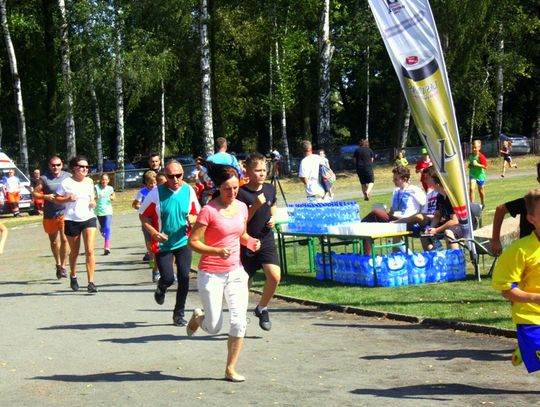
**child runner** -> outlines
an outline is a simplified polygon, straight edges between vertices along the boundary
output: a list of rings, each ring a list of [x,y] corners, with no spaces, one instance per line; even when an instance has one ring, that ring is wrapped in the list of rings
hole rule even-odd
[[[428,188],[428,186],[425,181],[425,175],[424,170],[432,166],[433,165],[432,160],[431,160],[427,149],[422,147],[421,151],[422,157],[417,163],[415,167],[415,169],[416,173],[420,173],[421,178],[420,179],[423,187],[425,192],[427,192]]]
[[[156,179],[157,175],[154,171],[150,170],[145,173],[144,178],[144,182],[145,186],[137,192],[136,196],[131,206],[138,211],[142,203],[149,192],[154,189],[157,184]],[[151,237],[149,233],[143,225],[141,219],[141,227],[143,235],[145,241],[146,251],[147,256],[148,254],[150,268],[152,269],[152,282],[156,283],[159,279],[160,275],[157,269],[157,263],[156,265],[154,254],[151,249]]]
[[[482,209],[484,208],[485,200],[485,190],[484,186],[486,178],[486,174],[485,171],[488,165],[487,160],[483,153],[481,151],[481,140],[474,140],[472,144],[472,151],[469,157],[469,190],[471,203],[475,201],[474,190],[474,184],[476,183],[481,202]]]
[[[540,250],[540,187],[529,192],[525,197],[527,212],[527,218],[534,227],[534,231],[529,235],[516,241],[504,250],[497,263],[493,275],[492,285],[494,289],[501,291],[502,296],[512,302],[512,318],[517,327],[518,348],[512,358],[513,365],[518,365],[523,361],[529,373],[540,370],[540,361],[538,356],[540,352]]]
[[[406,159],[404,150],[401,150],[398,154],[394,162],[394,167],[401,166],[402,166],[406,167],[408,164],[408,160]]]
[[[517,168],[517,164],[513,162],[511,154],[512,143],[508,140],[504,140],[500,151],[501,156],[503,159],[503,163],[501,177],[505,178],[505,174],[507,166],[511,168]]]
[[[101,175],[100,182],[95,185],[96,203],[95,213],[99,221],[101,234],[104,238],[104,255],[110,254],[110,248],[111,228],[113,209],[112,202],[115,198],[115,195],[113,187],[109,185],[109,176],[105,173]]]
[[[281,274],[276,246],[272,229],[275,223],[275,216],[277,211],[276,200],[276,190],[274,186],[265,182],[267,174],[266,159],[261,153],[251,153],[246,160],[247,177],[250,181],[240,188],[237,199],[248,206],[248,216],[247,231],[249,235],[260,240],[261,244],[260,250],[255,253],[241,245],[241,260],[245,270],[249,276],[248,286],[251,287],[253,278],[257,270],[263,268],[266,280],[261,298],[254,311],[255,315],[259,318],[259,326],[264,330],[269,331],[271,327],[267,306],[275,293],[279,283]]]

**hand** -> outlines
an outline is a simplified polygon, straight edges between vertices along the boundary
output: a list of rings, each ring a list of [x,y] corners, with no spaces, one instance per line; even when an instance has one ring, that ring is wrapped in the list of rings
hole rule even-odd
[[[218,254],[222,259],[228,259],[230,256],[232,251],[230,249],[226,248],[220,248]]]
[[[194,225],[197,219],[197,215],[187,215],[187,220],[188,224],[192,226],[193,225]]]
[[[436,233],[436,228],[431,227],[427,229],[426,232],[431,235],[435,235]]]
[[[261,243],[259,239],[255,239],[254,251],[258,251],[261,247]]]
[[[77,199],[77,195],[73,194],[67,197],[67,202],[75,202]]]
[[[266,198],[264,194],[265,193],[259,193],[261,194],[257,195],[257,199],[260,206],[264,205],[266,202]]]
[[[95,200],[91,200],[89,204],[89,206],[92,210],[93,209],[96,207],[96,202]]]
[[[502,251],[502,247],[501,243],[499,239],[492,239],[491,244],[491,250],[495,257],[500,255]]]
[[[152,235],[155,241],[160,242],[164,242],[168,240],[168,236],[166,234],[158,232],[157,232]]]
[[[267,222],[266,225],[269,229],[273,228],[275,224],[275,220],[273,216],[271,216]]]

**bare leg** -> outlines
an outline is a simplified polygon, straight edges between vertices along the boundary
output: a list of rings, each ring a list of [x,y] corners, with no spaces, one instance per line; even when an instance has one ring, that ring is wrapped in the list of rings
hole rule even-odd
[[[484,186],[482,186],[478,185],[478,190],[482,207],[484,206],[485,194],[485,190]]]
[[[229,336],[227,344],[228,351],[227,358],[226,375],[226,379],[233,381],[243,381],[245,380],[244,376],[239,375],[236,371],[236,365],[244,342],[244,338],[242,337]]]
[[[374,183],[368,183],[366,189],[366,194],[369,200],[370,197],[371,199],[371,193],[374,186]]]
[[[469,188],[470,202],[474,202],[475,198],[475,194],[474,187],[476,183],[477,182],[473,179],[469,179]]]
[[[88,283],[94,282],[95,266],[95,255],[94,250],[96,234],[96,228],[87,228],[82,231],[83,240],[84,240],[86,263],[86,267],[88,279]]]
[[[76,270],[77,260],[79,252],[80,246],[80,241],[81,237],[80,236],[67,236],[68,243],[70,248],[69,260],[70,272],[70,277],[76,277]]]
[[[59,234],[60,245],[59,256],[60,262],[56,264],[59,264],[64,268],[68,260],[69,248],[68,242],[63,230],[64,229],[60,230],[58,234]]]
[[[262,308],[266,307],[272,298],[276,291],[280,281],[281,273],[280,267],[276,265],[272,264],[263,264],[263,270],[265,274],[266,279],[261,298],[259,303],[259,307]],[[249,282],[251,283],[252,278]]]
[[[0,254],[3,254],[4,250],[5,243],[7,239],[8,234],[8,230],[7,227],[0,223]]]
[[[51,251],[55,260],[55,264],[61,264],[61,244],[59,239],[58,238],[59,233],[57,230],[56,232],[49,234],[48,235],[48,239],[49,237]]]

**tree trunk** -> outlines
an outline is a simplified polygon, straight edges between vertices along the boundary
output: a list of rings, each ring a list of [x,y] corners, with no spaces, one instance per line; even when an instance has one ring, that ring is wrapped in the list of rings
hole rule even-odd
[[[284,166],[283,171],[284,169],[285,174],[290,174],[290,155],[288,143],[287,130],[286,104],[285,102],[283,85],[283,77],[281,69],[281,59],[279,59],[284,57],[283,54],[280,58],[279,46],[279,42],[276,38],[275,45],[275,49],[276,65],[277,75],[279,79],[279,85],[281,89],[280,93],[281,95],[281,117],[280,121],[281,129],[281,136],[283,148],[282,150],[283,154],[283,159],[282,161]]]
[[[165,90],[164,81],[165,80],[161,79],[161,130],[160,151],[160,155],[162,162],[162,168],[165,164],[165,144],[166,140],[165,117]]]
[[[62,62],[62,68],[64,83],[65,98],[66,118],[66,135],[67,157],[70,158],[77,155],[74,117],[73,108],[73,100],[71,80],[70,54],[70,50],[68,38],[68,25],[64,0],[58,0],[58,5],[60,10],[61,20],[61,40]]]
[[[210,49],[208,37],[208,27],[209,15],[208,11],[207,0],[201,0],[200,11],[200,37],[201,55],[200,64],[202,76],[201,81],[202,98],[203,120],[203,133],[205,152],[207,156],[214,154],[214,143],[213,126],[212,109],[211,86],[211,74],[210,53]]]
[[[124,132],[124,104],[123,81],[122,75],[123,71],[123,61],[122,48],[123,44],[122,39],[122,11],[120,7],[116,7],[115,12],[115,83],[116,111],[116,117],[117,153],[116,155],[117,171],[115,179],[115,188],[122,191],[124,188]]]
[[[96,134],[96,143],[97,163],[97,167],[98,173],[103,172],[103,157],[102,136],[101,123],[99,103],[97,97],[93,80],[90,80],[90,91],[91,97],[94,107],[95,130]]]
[[[502,128],[503,109],[504,93],[504,76],[502,64],[499,60],[497,69],[496,86],[496,108],[493,119],[493,135],[497,140]],[[501,38],[499,45],[499,54],[501,59],[504,52],[504,47],[503,30],[502,23],[499,27],[499,34]]]
[[[402,130],[400,148],[404,149],[407,143],[409,134],[411,112],[409,107],[407,103],[406,107],[403,122],[403,126]]]
[[[269,148],[270,150],[274,146],[273,137],[273,123],[272,119],[273,113],[273,52],[272,45],[270,45],[269,58],[269,92],[268,115],[268,128]]]
[[[19,136],[19,150],[20,165],[23,172],[29,176],[28,148],[27,143],[26,128],[21,83],[18,71],[16,55],[11,38],[7,19],[6,4],[6,0],[0,0],[0,20],[4,34],[4,37],[9,61],[11,74],[13,79],[13,88],[16,106],[18,130]]]
[[[321,22],[321,29],[319,47],[320,66],[319,79],[319,106],[318,129],[318,142],[319,146],[328,149],[331,143],[330,128],[330,95],[331,91],[330,84],[330,66],[333,50],[330,42],[329,29],[329,4],[330,0],[324,0],[324,4]]]
[[[45,133],[46,137],[47,155],[50,156],[57,153],[58,135],[56,130],[57,116],[57,80],[55,58],[55,41],[53,17],[55,6],[55,0],[42,0],[42,7],[45,56],[44,62],[46,73],[46,97],[45,102],[46,116]]]
[[[369,129],[370,107],[370,52],[369,45],[366,50],[367,65],[366,72],[366,109],[365,132],[365,139],[369,141]]]

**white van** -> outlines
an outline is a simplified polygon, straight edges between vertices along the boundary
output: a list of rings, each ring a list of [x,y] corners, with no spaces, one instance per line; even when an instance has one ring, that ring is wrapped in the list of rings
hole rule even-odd
[[[4,153],[0,152],[0,179],[2,182],[7,175],[8,170],[13,169],[16,175],[19,179],[23,188],[21,189],[20,194],[19,208],[20,212],[24,212],[35,213],[35,205],[32,198],[32,194],[30,188],[30,182],[26,175],[16,167],[15,163]],[[1,188],[0,191],[0,214],[11,214],[11,210]]]

